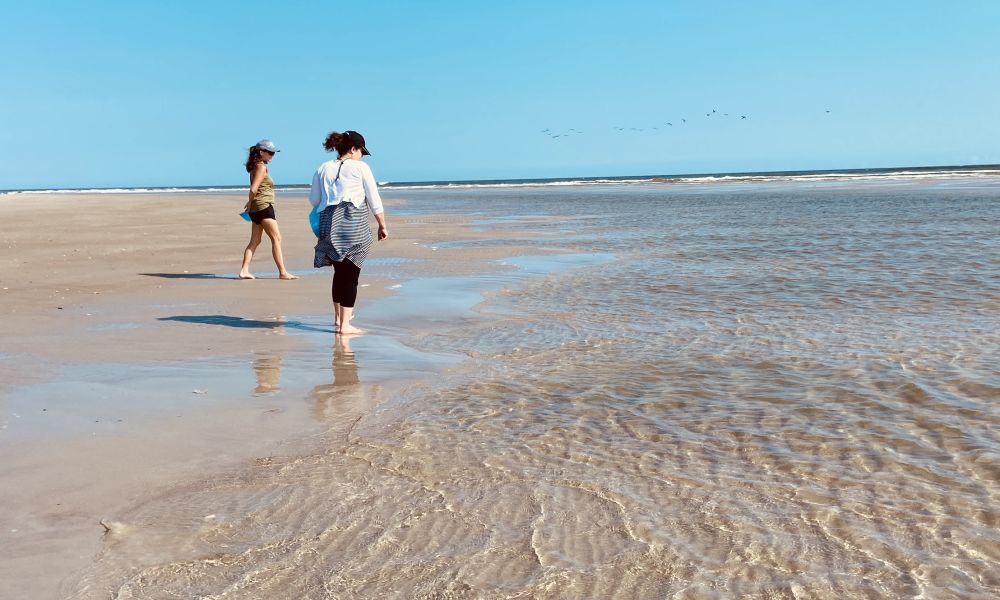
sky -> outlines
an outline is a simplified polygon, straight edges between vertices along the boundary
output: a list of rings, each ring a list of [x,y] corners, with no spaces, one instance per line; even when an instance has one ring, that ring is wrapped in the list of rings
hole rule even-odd
[[[5,32],[0,38],[0,137],[7,148],[0,169],[0,189],[100,187],[243,185],[246,149],[261,138],[272,139],[282,151],[270,166],[277,184],[308,183],[318,164],[330,158],[321,145],[329,131],[358,130],[366,137],[376,178],[384,182],[672,174],[1000,163],[1000,2],[988,1],[631,1],[386,2],[116,1],[67,2],[0,0]]]

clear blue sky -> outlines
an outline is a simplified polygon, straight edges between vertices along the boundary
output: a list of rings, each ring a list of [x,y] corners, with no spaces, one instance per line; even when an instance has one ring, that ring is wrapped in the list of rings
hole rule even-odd
[[[1000,163],[1000,2],[983,1],[591,2],[395,2],[121,1],[65,2],[0,0],[4,34],[0,39],[0,135],[6,150],[0,169],[0,189],[27,188],[243,184],[245,149],[262,137],[273,139],[282,150],[271,169],[278,184],[306,182],[326,155],[320,145],[328,130],[356,129],[367,136],[377,179],[395,181],[583,176],[986,163]],[[546,128],[555,133],[582,132],[554,139],[541,132]]]

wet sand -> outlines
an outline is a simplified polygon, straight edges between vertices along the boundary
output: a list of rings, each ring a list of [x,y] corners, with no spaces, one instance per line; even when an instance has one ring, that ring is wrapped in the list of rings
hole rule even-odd
[[[315,385],[330,381],[331,361],[337,354],[329,298],[329,269],[312,269],[312,237],[306,222],[308,204],[299,196],[277,203],[286,265],[300,280],[278,281],[266,237],[251,264],[258,280],[242,281],[235,277],[250,228],[237,214],[242,199],[237,195],[138,194],[0,197],[5,216],[0,263],[0,469],[0,506],[0,597],[58,598],[57,586],[91,562],[114,512],[160,490],[308,445],[310,437],[346,427],[368,408],[372,398],[335,410],[302,400]],[[393,219],[394,200],[386,200],[392,239],[377,245],[363,274],[356,323],[365,328],[366,304],[397,293],[399,269],[448,269],[457,274],[477,272],[488,267],[495,253],[461,251],[462,259],[426,266],[426,259],[446,255],[428,241],[436,239],[462,239],[462,218]],[[450,362],[419,355],[375,332],[360,344],[376,348],[383,364],[368,366],[365,381],[377,381],[385,395],[392,383],[420,376]]]

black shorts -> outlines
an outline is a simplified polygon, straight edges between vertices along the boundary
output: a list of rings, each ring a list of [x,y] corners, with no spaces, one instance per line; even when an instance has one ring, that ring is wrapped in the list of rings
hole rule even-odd
[[[265,209],[258,211],[250,212],[249,215],[252,222],[259,225],[265,219],[276,219],[273,205],[268,205]]]

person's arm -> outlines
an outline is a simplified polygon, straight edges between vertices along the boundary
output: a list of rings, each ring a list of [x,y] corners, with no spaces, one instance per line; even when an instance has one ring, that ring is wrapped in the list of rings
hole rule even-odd
[[[361,163],[365,166],[362,170],[362,181],[365,193],[365,201],[379,224],[378,234],[378,240],[383,240],[388,237],[388,233],[384,214],[384,210],[374,177],[370,168],[367,164]]]
[[[379,225],[377,236],[379,241],[386,239],[388,237],[388,233],[386,225],[384,216],[384,212],[374,215]]]
[[[258,162],[251,180],[251,183],[249,191],[249,198],[244,208],[244,211],[248,211],[259,190],[259,188],[266,174],[266,165],[262,162]]]
[[[314,207],[318,206],[322,199],[322,180],[320,170],[317,170],[312,180],[311,191],[310,189],[309,200],[310,204]]]

